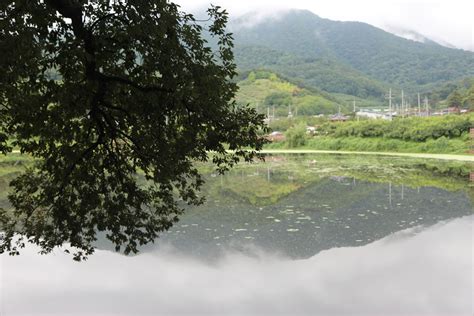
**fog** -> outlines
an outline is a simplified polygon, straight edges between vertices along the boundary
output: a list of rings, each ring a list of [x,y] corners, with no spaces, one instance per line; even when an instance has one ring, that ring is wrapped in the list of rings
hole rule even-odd
[[[228,253],[214,262],[209,263],[178,253],[167,246],[154,253],[128,257],[105,251],[98,251],[86,262],[78,263],[59,251],[51,255],[39,256],[33,248],[26,249],[19,257],[1,256],[0,295],[0,315],[216,315],[451,315],[472,315],[473,280],[473,215],[426,228],[419,227],[402,231],[362,247],[329,249],[305,260],[292,260],[256,249],[250,254]]]
[[[359,21],[368,23],[388,31],[399,29],[417,32],[444,45],[453,45],[459,48],[474,51],[474,27],[472,16],[474,9],[474,2],[470,0],[386,0],[382,1],[366,0],[321,0],[317,1],[299,0],[288,1],[284,0],[242,0],[238,1],[224,0],[175,0],[184,10],[200,12],[211,3],[227,8],[233,18],[246,13],[256,11],[259,15],[272,15],[278,11],[292,8],[309,10],[324,18],[343,21]]]

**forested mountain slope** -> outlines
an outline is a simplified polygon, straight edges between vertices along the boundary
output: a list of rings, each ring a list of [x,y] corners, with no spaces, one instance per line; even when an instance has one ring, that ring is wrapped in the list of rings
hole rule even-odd
[[[448,48],[431,42],[421,43],[399,37],[367,24],[358,22],[341,22],[324,19],[308,11],[292,10],[275,17],[269,17],[261,21],[255,21],[251,13],[233,21],[230,27],[234,33],[236,60],[240,69],[265,68],[274,70],[286,76],[302,80],[306,83],[331,92],[338,92],[360,96],[380,96],[388,86],[399,87],[414,91],[424,85],[441,84],[445,82],[474,76],[474,53],[457,49]]]

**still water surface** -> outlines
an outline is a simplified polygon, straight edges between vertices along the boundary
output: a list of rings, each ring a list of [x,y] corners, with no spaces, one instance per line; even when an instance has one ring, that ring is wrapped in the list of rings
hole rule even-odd
[[[180,222],[154,244],[143,248],[139,255],[128,257],[110,251],[112,246],[103,241],[98,243],[99,250],[85,263],[76,263],[60,251],[48,256],[36,255],[37,249],[30,247],[18,257],[1,256],[0,315],[321,315],[473,315],[473,213],[472,190],[464,179],[443,173],[449,166],[426,165],[420,161],[382,158],[348,158],[304,155],[269,157],[266,163],[241,166],[224,176],[208,173],[208,181],[203,193],[208,200],[205,205],[187,210]]]

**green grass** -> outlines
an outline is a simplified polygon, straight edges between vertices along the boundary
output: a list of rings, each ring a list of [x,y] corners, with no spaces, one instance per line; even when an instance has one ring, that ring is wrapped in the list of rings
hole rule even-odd
[[[348,137],[341,138],[318,136],[307,140],[305,145],[297,148],[302,149],[341,151],[381,152],[419,153],[454,154],[466,154],[469,149],[469,142],[462,139],[449,139],[444,137],[433,140],[431,139],[425,142],[420,142],[406,141],[394,139],[378,138]],[[267,149],[282,149],[289,148],[286,142],[273,143],[266,146]]]
[[[419,153],[432,153],[455,154],[464,154],[469,150],[468,143],[461,139],[450,139],[442,137],[435,140],[431,139],[425,142],[421,142],[405,141],[396,139],[376,138],[348,137],[342,138],[324,137],[315,137],[308,140],[304,148],[320,150],[336,150],[359,151],[388,152]]]
[[[317,128],[318,135],[313,137],[307,135],[305,130],[300,128],[301,124],[312,125],[311,119],[299,118],[298,120],[286,121],[286,126],[280,123],[277,127],[286,129],[287,140],[282,143],[269,144],[266,148],[273,149],[291,148],[320,150],[343,151],[376,152],[425,153],[450,154],[468,154],[472,141],[469,136],[469,129],[474,123],[474,114],[467,115],[450,115],[438,117],[414,117],[403,119],[396,119],[392,121],[374,120],[351,121],[342,123],[324,122]],[[295,142],[295,137],[304,141]]]

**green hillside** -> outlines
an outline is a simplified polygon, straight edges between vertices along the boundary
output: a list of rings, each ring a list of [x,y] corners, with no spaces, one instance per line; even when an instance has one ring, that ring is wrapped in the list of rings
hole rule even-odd
[[[231,26],[235,37],[235,52],[237,64],[241,70],[260,68],[270,69],[294,79],[298,79],[309,85],[331,92],[336,92],[363,97],[371,96],[380,98],[386,91],[387,87],[402,88],[409,92],[416,92],[421,87],[430,86],[434,88],[447,82],[474,76],[474,53],[456,49],[447,48],[432,42],[425,44],[401,38],[364,23],[354,22],[338,22],[320,18],[309,11],[293,10],[277,18],[269,18],[259,23],[248,26],[252,19],[251,15],[235,20]]]
[[[287,116],[290,109],[293,113],[297,112],[300,115],[307,115],[328,114],[337,112],[340,106],[345,109],[346,105],[327,93],[306,89],[296,84],[286,81],[273,72],[261,70],[248,72],[246,77],[238,83],[239,89],[236,96],[237,103],[242,105],[249,104],[254,107],[258,107],[260,113],[266,113],[269,108],[272,115],[274,108],[276,116]]]
[[[269,48],[260,46],[241,46],[237,45],[235,49],[235,56],[237,64],[241,71],[258,68],[267,68],[306,85],[319,88],[325,91],[333,93],[341,93],[358,96],[363,98],[372,97],[380,98],[388,89],[389,85],[370,78],[358,71],[344,64],[330,58],[305,58],[294,55],[273,50]]]

